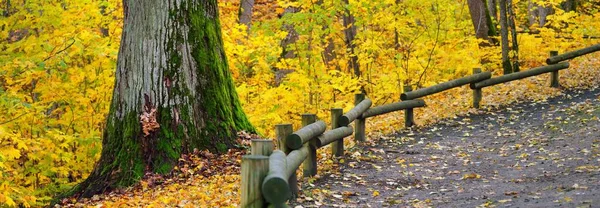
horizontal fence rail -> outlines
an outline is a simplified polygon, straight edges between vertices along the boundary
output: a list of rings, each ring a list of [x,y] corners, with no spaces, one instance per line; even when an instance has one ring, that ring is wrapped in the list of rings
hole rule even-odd
[[[341,116],[338,121],[341,126],[346,126],[348,125],[356,119],[360,117],[365,111],[367,111],[372,104],[372,101],[369,99],[365,99],[360,102],[352,109],[346,113]]]
[[[480,82],[471,84],[471,89],[475,89],[482,88],[499,84],[508,82],[525,78],[537,75],[565,69],[569,67],[569,62],[564,62],[558,64],[546,66],[539,67],[523,71],[513,73],[493,78],[488,79]]]
[[[345,137],[352,135],[354,129],[350,126],[343,126],[338,128],[337,128],[326,132],[317,138],[316,143],[316,147],[320,148],[333,142]]]
[[[410,100],[433,94],[464,85],[481,81],[491,78],[491,72],[484,72],[482,73],[474,74],[469,76],[453,80],[429,87],[413,91],[407,92],[401,94],[401,100]]]
[[[546,63],[550,65],[550,64],[554,64],[580,56],[598,51],[600,51],[600,44],[598,44],[578,50],[569,52],[551,57],[547,59],[546,58]]]
[[[367,118],[376,116],[396,111],[407,109],[420,107],[424,107],[425,105],[425,101],[421,99],[417,99],[415,100],[411,100],[393,103],[375,107],[370,109],[363,113],[361,117],[363,118]]]
[[[326,123],[323,121],[318,121],[316,122],[308,125],[293,133],[287,137],[286,143],[287,147],[288,147],[294,150],[297,149],[301,148],[303,144],[307,142],[311,139],[322,134],[326,129]]]
[[[302,164],[304,178],[317,175],[317,149],[324,147],[331,143],[332,154],[336,156],[343,156],[344,152],[343,140],[354,133],[354,139],[358,142],[365,141],[365,119],[388,113],[403,110],[405,114],[405,127],[412,127],[414,116],[413,109],[426,106],[425,100],[419,98],[469,84],[473,92],[473,107],[477,109],[482,98],[482,88],[546,73],[551,73],[550,87],[558,87],[558,71],[569,67],[569,63],[562,61],[600,50],[600,44],[589,47],[560,55],[556,51],[552,51],[547,62],[554,65],[538,67],[523,71],[492,78],[491,72],[483,72],[478,68],[473,69],[473,74],[468,76],[413,91],[410,85],[404,86],[404,92],[400,97],[403,101],[372,107],[372,101],[363,94],[356,94],[354,102],[355,106],[345,114],[341,108],[331,108],[331,130],[326,130],[326,122],[318,120],[315,114],[302,114],[302,127],[294,132],[291,124],[280,124],[275,126],[278,150],[273,150],[274,146],[272,140],[252,140],[251,155],[242,156],[241,174],[242,178],[241,193],[241,207],[264,207],[269,204],[274,207],[286,207],[285,202],[297,196],[299,191],[296,172]],[[350,125],[354,121],[354,127]]]

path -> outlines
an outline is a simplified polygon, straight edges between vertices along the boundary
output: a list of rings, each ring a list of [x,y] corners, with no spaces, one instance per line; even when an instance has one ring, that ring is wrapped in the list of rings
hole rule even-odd
[[[346,159],[338,173],[324,175],[311,186],[305,187],[304,194],[293,207],[299,204],[305,207],[473,207],[481,206],[498,207],[600,207],[600,89],[582,92],[573,96],[561,96],[542,103],[526,103],[510,106],[498,112],[490,112],[445,121],[433,126],[380,139],[374,146],[366,146]]]

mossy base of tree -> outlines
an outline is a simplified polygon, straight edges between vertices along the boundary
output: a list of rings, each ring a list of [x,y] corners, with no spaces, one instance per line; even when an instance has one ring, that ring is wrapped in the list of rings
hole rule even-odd
[[[144,1],[124,0],[126,6],[123,33],[117,66],[115,89],[103,136],[101,157],[91,174],[71,191],[57,198],[55,203],[62,198],[70,196],[89,197],[110,190],[133,185],[143,178],[146,173],[168,174],[176,164],[181,154],[205,149],[222,154],[235,145],[237,131],[244,130],[255,132],[243,111],[236,92],[224,52],[216,0],[184,1],[166,1],[162,0]],[[153,19],[137,18],[141,15],[153,16]],[[157,49],[147,50],[150,45]],[[141,36],[146,38],[140,42]],[[156,31],[168,31],[163,33]]]

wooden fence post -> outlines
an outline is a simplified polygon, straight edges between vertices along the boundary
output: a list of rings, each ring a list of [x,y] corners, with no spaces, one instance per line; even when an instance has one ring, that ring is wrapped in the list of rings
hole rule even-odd
[[[331,111],[331,121],[332,129],[335,129],[339,127],[339,117],[343,115],[343,109],[339,108],[332,108]],[[339,157],[344,155],[343,137],[335,142],[333,142],[331,146],[332,148],[332,155]]]
[[[365,126],[366,120],[365,118],[361,118],[362,116],[355,120],[355,137],[356,141],[360,142],[364,142],[365,140]],[[365,99],[365,95],[361,93],[357,94],[355,94],[355,103],[353,104],[357,105],[362,101]]]
[[[292,124],[279,124],[275,126],[276,130],[276,136],[278,143],[278,149],[282,150],[287,156],[292,150],[287,147],[286,144],[286,140],[287,136],[293,133],[293,128]],[[299,193],[299,189],[297,183],[297,175],[295,174],[291,174],[288,180],[288,182],[290,189],[291,194],[291,198],[295,198],[298,194]]]
[[[251,154],[254,155],[259,155],[270,156],[273,151],[274,148],[273,141],[269,139],[253,139],[251,145]]]
[[[558,88],[560,84],[559,83],[559,71],[557,70],[552,72],[551,73],[551,80],[550,87],[557,88]],[[550,51],[550,57],[556,56],[558,55],[558,51]]]
[[[262,195],[261,188],[263,180],[268,173],[269,169],[269,157],[262,155],[245,155],[242,157],[241,172],[241,203],[241,207],[262,208],[266,203]]]
[[[408,128],[413,126],[414,124],[414,115],[413,108],[407,108],[409,109],[405,109],[405,127]],[[412,87],[410,85],[406,85],[405,87],[404,85],[404,92],[408,92],[412,91]]]
[[[480,107],[480,102],[482,98],[482,88],[475,88],[477,89],[473,89],[473,107],[477,109]],[[473,68],[473,74],[477,74],[482,72],[482,69],[480,68]]]
[[[308,155],[306,159],[304,160],[303,165],[303,175],[306,179],[306,177],[315,176],[317,173],[317,154],[316,156],[317,151],[316,142],[314,138],[307,142],[303,145],[308,146]],[[303,127],[313,123],[316,122],[316,115],[314,114],[303,114],[302,117],[302,125]]]

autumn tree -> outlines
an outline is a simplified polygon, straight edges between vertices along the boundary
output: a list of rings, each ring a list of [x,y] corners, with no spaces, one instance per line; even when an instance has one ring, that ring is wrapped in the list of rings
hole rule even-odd
[[[537,2],[529,0],[528,4],[529,20],[529,24],[534,26],[537,22],[539,27],[543,27],[546,24],[547,20],[547,16],[552,14],[554,11],[551,5],[547,5],[543,2]]]
[[[508,74],[512,73],[512,67],[509,58],[509,53],[510,47],[509,49],[508,30],[508,19],[507,4],[507,0],[501,0],[499,1],[500,7],[500,19],[501,33],[500,31],[501,39],[502,61],[502,65],[504,72],[504,74]]]
[[[354,42],[357,32],[354,16],[352,14],[349,8],[350,4],[348,0],[343,0],[344,10],[343,20],[343,24],[345,28],[344,30],[345,42],[347,49],[349,52],[348,68],[351,69],[356,77],[360,77],[361,75],[360,67],[358,62],[358,58],[355,53],[356,48],[356,44]]]
[[[489,40],[489,35],[495,35],[495,26],[494,26],[491,18],[490,13],[487,9],[485,4],[485,0],[468,0],[468,6],[471,17],[475,31],[476,37],[482,39]]]
[[[280,45],[282,49],[281,58],[292,58],[296,57],[296,53],[292,50],[289,49],[289,46],[294,43],[298,40],[298,32],[294,29],[294,25],[292,24],[284,23],[282,27],[287,33],[286,37],[281,41]],[[291,15],[300,11],[300,8],[298,8],[293,6],[289,6],[284,9],[283,15],[282,13],[281,16],[282,18],[286,16],[287,15]]]
[[[487,0],[486,4],[488,8],[489,13],[492,18],[495,22],[498,22],[497,1],[499,0]]]
[[[515,72],[519,72],[520,70],[519,55],[518,57],[519,52],[518,39],[517,34],[517,30],[515,21],[516,15],[514,11],[513,6],[512,0],[507,0],[507,12],[508,16],[507,20],[511,31],[511,38],[513,55],[512,60],[512,71]]]
[[[141,179],[147,171],[162,174],[170,172],[182,153],[192,152],[196,149],[207,149],[215,151],[224,151],[233,145],[237,130],[254,130],[241,108],[228,67],[223,48],[217,4],[217,0],[152,0],[146,1],[124,0],[124,26],[117,64],[116,77],[112,100],[103,135],[101,158],[88,178],[77,186],[72,194],[88,197],[113,188],[131,185]]]
[[[239,23],[242,24],[246,25],[247,30],[248,34],[250,31],[252,18],[254,3],[256,2],[253,0],[241,0],[240,2],[239,13],[238,15],[239,19]]]
[[[576,0],[565,0],[565,1],[561,3],[561,8],[567,12],[572,11],[574,11],[574,13],[577,9],[578,1]]]

